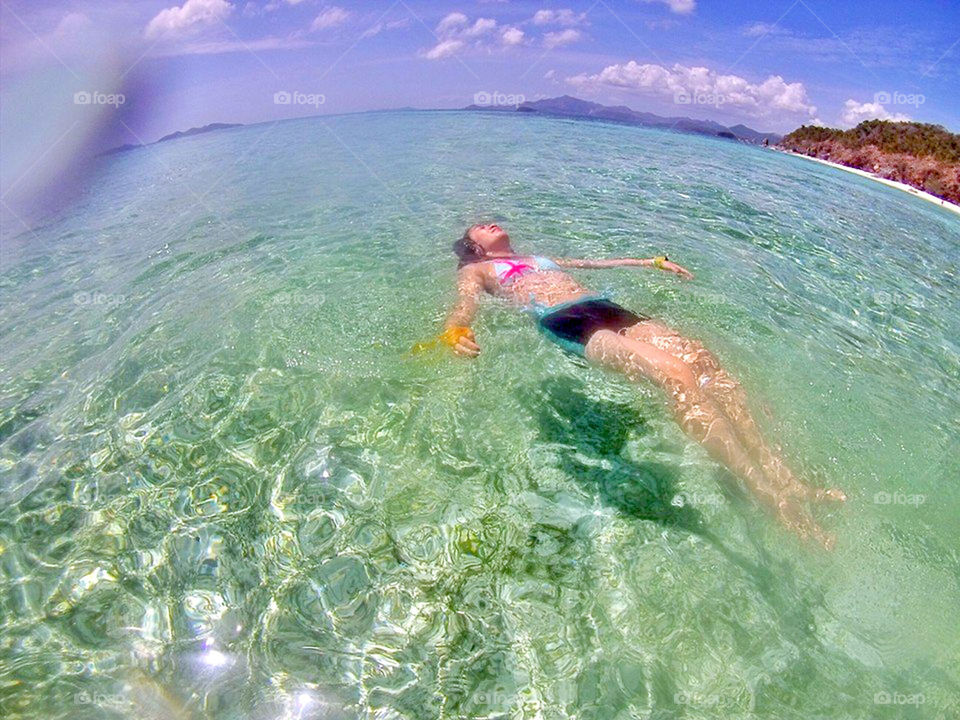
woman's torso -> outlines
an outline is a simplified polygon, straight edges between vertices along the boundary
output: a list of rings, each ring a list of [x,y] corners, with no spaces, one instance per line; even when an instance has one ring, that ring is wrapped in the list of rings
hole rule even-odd
[[[482,263],[488,292],[496,296],[505,298],[525,309],[539,313],[550,307],[595,294],[590,292],[548,258],[537,256],[512,256],[488,260]]]

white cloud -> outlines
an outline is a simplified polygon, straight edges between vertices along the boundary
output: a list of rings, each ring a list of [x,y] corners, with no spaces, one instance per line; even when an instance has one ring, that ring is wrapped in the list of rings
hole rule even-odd
[[[156,54],[162,56],[205,55],[225,54],[239,52],[301,49],[299,48],[314,47],[315,43],[303,37],[290,36],[286,37],[269,36],[259,39],[245,41],[234,39],[181,43],[162,50]]]
[[[187,0],[182,6],[176,6],[162,10],[149,22],[144,32],[146,38],[151,39],[167,36],[181,35],[195,30],[201,26],[221,20],[229,14],[233,8],[226,0]]]
[[[775,24],[763,22],[756,22],[742,29],[742,35],[749,37],[763,37],[769,35],[789,35],[789,31]]]
[[[866,120],[876,119],[883,120],[889,120],[897,122],[911,120],[909,116],[897,113],[890,113],[880,102],[859,103],[853,99],[848,99],[845,103],[840,118],[842,124],[852,127]]]
[[[72,38],[85,32],[92,27],[92,22],[85,14],[76,12],[69,12],[60,21],[51,35],[55,38]]]
[[[548,25],[552,24],[564,26],[572,26],[584,23],[586,19],[586,13],[575,14],[571,9],[552,10],[548,9],[544,9],[536,12],[531,21],[536,25]]]
[[[378,22],[363,32],[361,36],[363,38],[373,37],[385,31],[406,27],[410,24],[409,18],[405,18],[400,20],[385,22]]]
[[[857,58],[868,69],[880,67],[902,67],[914,63],[916,59],[913,48],[922,46],[927,41],[915,32],[904,28],[876,28],[845,32],[841,37],[827,31],[819,35],[815,33],[799,33],[782,25],[763,22],[755,22],[740,28],[739,33],[745,37],[763,40],[764,51],[779,57],[792,56],[807,62],[815,62],[829,64],[841,64],[851,62],[851,48],[855,48]]]
[[[263,8],[263,12],[273,12],[285,6],[295,6],[305,1],[303,0],[270,0]],[[247,8],[251,6],[252,2],[248,2],[244,9],[244,14],[247,14]]]
[[[423,53],[423,57],[432,60],[436,60],[451,56],[457,53],[464,45],[463,40],[453,39],[441,41],[441,42],[429,50]]]
[[[672,18],[659,18],[661,19],[646,20],[645,23],[648,29],[656,31],[665,30],[675,27],[679,25],[679,21]]]
[[[437,33],[442,36],[452,31],[458,27],[464,25],[468,22],[467,16],[459,12],[452,12],[443,18],[438,25],[436,29]]]
[[[514,27],[507,27],[502,30],[501,39],[504,45],[512,46],[521,44],[523,42],[525,34],[522,30]]]
[[[650,3],[659,3],[667,5],[672,12],[679,14],[690,14],[696,9],[696,0],[643,0],[643,2]]]
[[[572,43],[581,39],[582,35],[579,30],[571,29],[567,29],[559,32],[549,32],[544,37],[544,46],[551,49]]]
[[[761,84],[754,84],[742,77],[734,75],[722,75],[705,67],[693,67],[676,64],[669,68],[654,64],[641,64],[631,61],[625,64],[610,65],[594,76],[583,74],[566,79],[572,85],[590,88],[608,87],[671,97],[682,103],[702,103],[730,109],[758,117],[789,115],[811,117],[816,114],[816,107],[811,104],[802,82],[786,83],[781,76],[771,75]]]
[[[310,30],[315,31],[332,28],[343,24],[349,19],[350,13],[341,7],[337,6],[328,6],[321,11],[312,22]]]
[[[104,34],[104,28],[96,26],[85,14],[78,12],[69,12],[63,15],[52,31],[23,37],[21,42],[6,42],[0,39],[0,65],[10,73],[30,72],[54,59],[50,48],[55,49],[57,58],[72,66],[86,67],[92,62],[96,62],[96,53],[91,54],[91,47],[101,47],[111,39]]]
[[[465,30],[463,34],[467,37],[476,37],[488,33],[496,28],[496,21],[489,18],[478,18],[472,26]]]
[[[477,38],[493,32],[497,29],[497,22],[490,18],[477,18],[471,26],[468,16],[459,12],[453,12],[445,16],[436,27],[436,33],[439,39],[438,43],[428,50],[421,51],[420,55],[426,59],[437,60],[452,56],[470,45],[478,46]],[[513,29],[521,33],[518,41],[515,32],[510,32],[509,38],[518,42],[522,39],[522,32],[513,28],[507,28],[501,36],[501,41],[505,44],[517,44],[508,42],[506,33]]]
[[[544,25],[552,22],[555,11],[544,9],[536,12],[532,19],[533,23],[536,25]]]

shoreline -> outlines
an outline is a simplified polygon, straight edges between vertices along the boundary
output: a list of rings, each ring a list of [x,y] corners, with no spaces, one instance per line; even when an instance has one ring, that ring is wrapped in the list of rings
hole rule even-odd
[[[811,156],[779,148],[772,148],[779,152],[813,161],[825,165],[836,168],[868,178],[892,187],[909,193],[917,197],[933,203],[960,216],[960,206],[902,182],[891,180],[867,171]]]

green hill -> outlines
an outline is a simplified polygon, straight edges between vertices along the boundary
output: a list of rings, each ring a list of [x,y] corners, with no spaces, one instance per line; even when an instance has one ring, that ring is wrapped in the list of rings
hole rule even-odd
[[[780,148],[872,172],[886,178],[903,182],[955,203],[960,203],[960,135],[949,132],[941,126],[914,122],[897,122],[878,120],[867,120],[848,130],[809,126],[803,126],[785,136],[779,144]]]

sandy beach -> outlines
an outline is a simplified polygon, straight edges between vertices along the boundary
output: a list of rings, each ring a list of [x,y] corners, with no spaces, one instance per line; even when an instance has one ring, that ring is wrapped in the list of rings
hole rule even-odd
[[[869,172],[819,158],[776,148],[777,151],[816,162],[865,177],[906,192],[935,204],[957,214],[960,214],[960,206],[904,183],[891,180]]]

